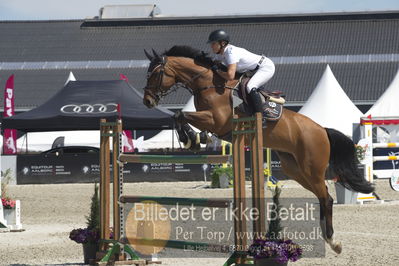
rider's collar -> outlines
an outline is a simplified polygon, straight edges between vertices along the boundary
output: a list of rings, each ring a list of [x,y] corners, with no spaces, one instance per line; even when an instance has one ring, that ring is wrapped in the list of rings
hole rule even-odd
[[[226,50],[226,48],[230,46],[230,44],[227,44],[227,45],[220,49],[218,53],[216,54],[223,55]]]

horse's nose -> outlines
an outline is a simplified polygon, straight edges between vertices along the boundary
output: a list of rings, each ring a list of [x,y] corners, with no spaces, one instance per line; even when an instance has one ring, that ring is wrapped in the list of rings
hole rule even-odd
[[[148,106],[146,107],[151,107],[152,105],[151,100],[147,98],[146,97],[143,101],[144,105]]]

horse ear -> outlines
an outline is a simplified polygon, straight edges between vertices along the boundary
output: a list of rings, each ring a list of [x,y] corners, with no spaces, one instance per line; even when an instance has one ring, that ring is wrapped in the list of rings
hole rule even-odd
[[[144,48],[144,52],[147,58],[151,61],[152,61],[153,57],[154,56],[151,56]]]
[[[152,49],[152,51],[154,55],[155,58],[160,59],[160,57],[154,49]]]

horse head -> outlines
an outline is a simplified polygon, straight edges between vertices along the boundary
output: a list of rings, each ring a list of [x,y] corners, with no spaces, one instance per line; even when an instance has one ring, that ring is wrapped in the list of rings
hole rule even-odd
[[[143,102],[148,108],[152,108],[156,106],[159,102],[162,97],[166,96],[170,92],[170,88],[176,83],[176,78],[175,74],[169,66],[168,67],[167,57],[163,55],[159,55],[155,50],[152,49],[153,55],[144,50],[146,57],[150,60],[150,64],[147,73],[147,83],[144,89],[144,93]]]

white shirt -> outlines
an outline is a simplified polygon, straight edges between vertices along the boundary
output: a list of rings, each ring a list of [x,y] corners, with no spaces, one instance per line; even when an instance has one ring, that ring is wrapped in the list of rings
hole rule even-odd
[[[241,73],[255,69],[261,58],[261,56],[248,51],[248,50],[229,44],[225,48],[223,54],[214,54],[214,60],[219,61],[226,66],[233,64],[237,64],[237,72]]]

